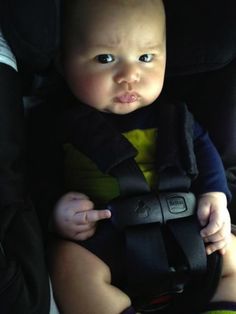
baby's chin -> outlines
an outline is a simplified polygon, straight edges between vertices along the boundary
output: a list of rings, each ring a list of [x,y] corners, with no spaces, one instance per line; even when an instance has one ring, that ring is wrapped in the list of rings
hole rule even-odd
[[[111,105],[103,109],[103,112],[115,114],[122,115],[128,114],[137,110],[141,108],[149,105],[150,104],[136,103],[118,103]]]

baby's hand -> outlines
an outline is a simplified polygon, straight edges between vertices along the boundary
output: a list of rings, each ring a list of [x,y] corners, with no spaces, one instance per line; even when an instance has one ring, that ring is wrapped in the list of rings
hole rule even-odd
[[[221,254],[224,254],[227,246],[230,240],[231,228],[231,222],[229,213],[227,207],[227,200],[225,194],[220,192],[210,192],[201,195],[198,201],[198,208],[197,212],[198,218],[202,227],[201,234],[206,244],[206,251],[208,255],[209,255],[215,251],[219,250]]]
[[[52,228],[57,232],[63,236],[70,239],[74,240],[79,241],[85,240],[89,238],[95,233],[96,229],[96,224],[98,220],[106,219],[111,217],[111,213],[108,209],[100,210],[95,210],[93,202],[89,200],[87,196],[83,194],[75,192],[70,192],[59,199],[55,207],[52,219]]]

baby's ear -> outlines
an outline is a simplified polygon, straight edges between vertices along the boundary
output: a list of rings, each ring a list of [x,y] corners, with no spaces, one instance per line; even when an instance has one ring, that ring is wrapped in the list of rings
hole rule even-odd
[[[62,60],[62,54],[61,50],[58,50],[54,59],[54,64],[56,69],[60,75],[64,76],[64,70]]]

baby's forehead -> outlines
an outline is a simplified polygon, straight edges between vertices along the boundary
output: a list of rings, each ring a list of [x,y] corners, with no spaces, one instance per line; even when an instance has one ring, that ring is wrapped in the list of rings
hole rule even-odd
[[[97,16],[101,15],[103,17],[115,16],[119,14],[121,10],[124,14],[128,12],[132,15],[133,14],[134,16],[136,12],[141,11],[145,14],[150,14],[154,12],[160,16],[165,15],[164,11],[163,0],[66,0],[69,1],[68,7],[70,8],[70,16],[72,19],[77,18],[81,19],[81,23],[83,20],[85,23],[90,21],[93,16]],[[88,21],[86,20],[88,17]]]
[[[67,36],[71,37],[75,37],[76,41],[84,42],[84,40],[89,41],[89,37],[92,36],[92,40],[94,40],[94,33],[100,41],[100,32],[106,33],[107,37],[114,36],[118,38],[112,38],[116,41],[119,41],[119,36],[121,32],[127,33],[127,29],[133,29],[134,25],[137,29],[143,26],[146,32],[151,34],[158,29],[158,32],[165,33],[164,11],[162,3],[162,0],[66,0],[71,1],[69,5],[71,14],[67,15],[67,26],[66,28]],[[76,6],[73,8],[72,2]],[[127,27],[124,30],[124,25]],[[155,5],[153,8],[153,2]],[[130,4],[135,4],[134,6]]]

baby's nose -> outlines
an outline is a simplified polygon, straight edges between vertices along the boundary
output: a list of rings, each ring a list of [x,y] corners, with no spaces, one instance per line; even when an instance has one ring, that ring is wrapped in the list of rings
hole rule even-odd
[[[115,79],[118,84],[125,83],[131,84],[132,83],[139,82],[140,78],[140,73],[138,67],[135,65],[130,64],[126,64],[122,66],[122,67],[117,74],[116,73]]]

